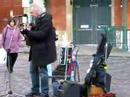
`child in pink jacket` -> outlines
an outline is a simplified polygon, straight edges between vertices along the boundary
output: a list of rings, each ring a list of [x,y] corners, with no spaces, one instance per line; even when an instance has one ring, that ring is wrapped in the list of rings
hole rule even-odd
[[[9,21],[7,25],[3,30],[2,36],[1,45],[7,52],[8,53],[8,57],[7,60],[8,60],[9,57],[10,61],[7,61],[7,65],[7,67],[10,73],[14,72],[13,71],[13,68],[16,60],[18,56],[18,52],[20,47],[22,37],[20,31],[18,27],[17,28],[16,20],[13,19],[9,20]]]

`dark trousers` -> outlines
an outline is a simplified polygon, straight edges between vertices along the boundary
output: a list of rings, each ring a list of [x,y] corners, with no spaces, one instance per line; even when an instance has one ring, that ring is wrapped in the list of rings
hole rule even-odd
[[[7,68],[10,73],[14,72],[13,71],[13,68],[15,63],[18,56],[18,53],[8,53],[7,56]]]

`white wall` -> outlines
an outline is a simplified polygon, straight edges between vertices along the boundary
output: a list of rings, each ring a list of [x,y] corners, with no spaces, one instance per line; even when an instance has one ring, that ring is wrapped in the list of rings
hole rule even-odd
[[[30,0],[22,0],[22,7],[29,7],[30,6],[29,1]]]
[[[41,6],[42,7],[44,7],[44,2],[46,1],[42,0],[33,0],[33,3],[35,3]]]

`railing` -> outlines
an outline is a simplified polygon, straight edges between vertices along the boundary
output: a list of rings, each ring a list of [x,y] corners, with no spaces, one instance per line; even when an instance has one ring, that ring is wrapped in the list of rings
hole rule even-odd
[[[109,27],[103,28],[102,28],[107,35],[107,41],[112,44],[113,44],[114,47],[121,49],[123,49],[123,27],[119,26],[121,27],[117,26],[113,26],[111,27],[107,28]],[[127,42],[128,50],[130,49],[130,29],[127,29],[127,37],[124,38],[127,38]]]

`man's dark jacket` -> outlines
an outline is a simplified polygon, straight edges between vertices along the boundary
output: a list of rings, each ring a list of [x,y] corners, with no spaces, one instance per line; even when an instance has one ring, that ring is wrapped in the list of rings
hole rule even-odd
[[[44,14],[43,14],[37,18],[35,23],[35,27],[33,27],[31,31],[27,33],[27,37],[28,36],[31,43],[31,47],[29,56],[30,56],[29,60],[31,60],[33,65],[44,66],[53,62],[56,60],[56,53],[55,38],[55,36],[56,38],[55,33],[53,29],[52,18],[50,14],[46,13]]]

